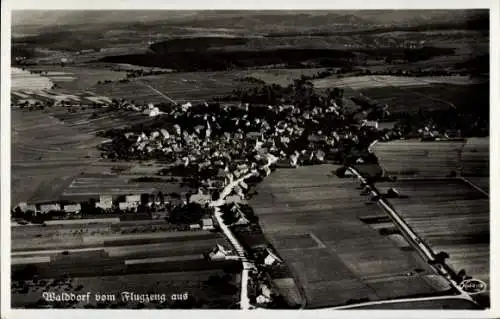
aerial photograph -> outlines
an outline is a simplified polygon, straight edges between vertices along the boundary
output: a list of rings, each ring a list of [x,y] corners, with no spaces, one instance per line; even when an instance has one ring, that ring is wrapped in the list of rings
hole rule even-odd
[[[328,309],[413,309],[484,310],[490,308],[490,11],[486,9],[419,10],[240,10],[12,10],[10,111],[11,115],[11,308],[119,309]]]

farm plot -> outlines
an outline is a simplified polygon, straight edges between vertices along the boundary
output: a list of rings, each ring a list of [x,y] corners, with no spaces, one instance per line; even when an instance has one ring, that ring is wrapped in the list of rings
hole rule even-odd
[[[285,87],[293,83],[293,80],[301,77],[302,75],[307,76],[311,76],[327,69],[323,68],[310,68],[308,69],[267,69],[247,71],[242,71],[241,78],[248,77],[252,77],[266,82],[266,84],[277,84]]]
[[[11,199],[14,206],[19,201],[57,200],[63,188],[69,185],[72,179],[92,163],[99,154],[94,146],[100,138],[80,132],[68,126],[46,113],[40,111],[26,112],[18,110],[12,110],[12,184]]]
[[[463,85],[449,84],[442,83],[423,86],[399,86],[367,88],[358,90],[363,94],[380,103],[389,105],[389,111],[393,114],[408,112],[411,113],[416,113],[421,109],[428,111],[442,110],[446,110],[450,108],[455,108],[459,110],[468,109],[472,107],[478,108],[489,109],[489,83]]]
[[[331,174],[338,166],[322,165],[313,167],[302,167],[294,170],[278,169],[259,186],[259,194],[252,199],[250,203],[259,217],[259,221],[264,233],[276,250],[294,272],[296,283],[304,289],[308,308],[314,308],[341,305],[355,301],[367,301],[442,293],[450,287],[444,279],[432,280],[435,276],[433,272],[415,251],[401,248],[401,244],[390,237],[379,233],[380,227],[395,227],[390,221],[378,226],[362,221],[367,217],[387,217],[381,209],[375,206],[369,207],[356,190],[357,183],[355,179],[340,179]]]
[[[38,66],[31,69],[35,71],[47,72],[46,77],[63,89],[72,90],[84,90],[96,85],[98,81],[102,82],[106,80],[116,81],[126,77],[126,73],[124,72],[115,71],[105,68],[98,68],[92,67],[92,68],[81,66],[63,66],[49,65],[47,66]]]
[[[469,275],[489,283],[489,245],[490,241],[489,208],[489,199],[487,195],[479,191],[460,179],[437,179],[433,180],[419,179],[405,179],[392,183],[380,183],[379,188],[386,187],[394,187],[402,194],[408,196],[407,198],[398,198],[389,200],[395,208],[412,228],[416,232],[437,252],[444,251],[450,255],[448,262],[456,271],[463,269]]]
[[[129,177],[120,175],[110,176],[95,176],[89,177],[82,175],[72,181],[70,185],[64,191],[62,195],[64,199],[88,198],[98,196],[102,194],[113,195],[152,193],[156,193],[160,191],[165,194],[175,193],[182,194],[193,190],[188,187],[181,187],[179,183],[173,182],[135,182]]]
[[[35,74],[31,74],[29,71],[17,68],[11,68],[11,89],[14,91],[27,89],[32,90],[38,90],[51,88],[53,84],[49,78]],[[26,98],[21,95],[20,98]]]
[[[141,78],[132,79],[128,82],[124,83],[117,82],[97,85],[91,89],[97,93],[119,99],[123,98],[144,103],[152,102],[150,103],[169,102],[167,99],[154,90],[156,90],[178,102],[211,100],[214,96],[230,94],[233,89],[238,87],[251,85],[253,84],[237,81],[241,77],[241,72],[227,71],[229,72],[197,72],[175,73],[141,77]]]
[[[467,142],[457,141],[448,141],[422,142],[419,140],[398,140],[387,142],[379,142],[373,146],[373,151],[379,159],[381,165],[388,173],[398,175],[442,177],[450,176],[453,172],[467,176],[474,175],[485,176],[489,176],[489,153],[488,138],[484,139],[468,139]]]
[[[489,154],[490,156],[489,138],[487,137],[485,138],[468,138],[467,141],[462,150],[462,154],[461,159],[463,168],[462,173],[463,176],[480,176],[485,177],[489,176]]]
[[[319,88],[338,87],[348,87],[356,90],[383,87],[395,87],[418,86],[425,86],[433,84],[444,84],[467,85],[477,83],[479,82],[466,76],[450,76],[428,77],[395,76],[387,75],[366,75],[368,76],[339,77],[335,76],[323,79],[317,79],[312,81],[315,87]]]

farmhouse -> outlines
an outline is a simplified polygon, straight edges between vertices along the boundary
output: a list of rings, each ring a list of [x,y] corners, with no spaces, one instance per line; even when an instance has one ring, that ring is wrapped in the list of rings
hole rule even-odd
[[[201,229],[201,225],[199,224],[191,224],[189,227],[190,230],[197,230]]]
[[[113,204],[112,196],[108,195],[100,195],[100,201],[96,203],[96,206],[105,210],[107,209],[111,209]]]
[[[40,204],[40,212],[44,214],[49,212],[52,211],[60,211],[61,209],[61,205],[57,203],[52,203],[48,204]]]
[[[207,258],[210,260],[223,260],[231,253],[230,251],[225,249],[222,245],[218,244],[217,244],[215,248],[213,249],[208,253]]]
[[[276,264],[284,262],[280,259],[280,258],[267,248],[265,254],[266,252],[266,256],[264,259],[264,264],[268,266],[272,266]]]
[[[137,208],[138,206],[138,202],[123,202],[119,203],[119,209],[123,211],[125,210]]]
[[[271,302],[272,301],[271,296],[271,291],[267,285],[263,284],[260,287],[260,291],[261,291],[260,295],[256,298],[257,303],[260,304],[266,304]]]
[[[204,193],[201,188],[199,188],[198,193],[191,195],[189,199],[189,202],[197,203],[201,205],[203,205],[211,201],[211,195],[207,194],[204,194]]]
[[[81,205],[79,204],[68,204],[63,206],[63,210],[68,213],[79,213],[81,209]]]
[[[203,230],[211,230],[215,229],[213,220],[210,218],[204,218],[203,220],[202,218],[201,225]]]
[[[140,202],[140,195],[128,195],[125,197],[125,201],[128,203],[135,203]]]

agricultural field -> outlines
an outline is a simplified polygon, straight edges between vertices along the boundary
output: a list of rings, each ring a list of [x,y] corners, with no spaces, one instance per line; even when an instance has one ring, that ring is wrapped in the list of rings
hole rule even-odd
[[[302,167],[295,169],[278,169],[259,186],[259,194],[250,201],[264,233],[279,254],[294,272],[296,283],[304,292],[306,300],[306,308],[314,308],[343,305],[356,301],[371,301],[420,295],[444,294],[450,288],[449,283],[435,274],[429,266],[409,245],[400,235],[387,236],[380,233],[381,229],[394,229],[395,227],[382,209],[360,195],[356,189],[359,183],[354,179],[341,179],[335,176],[335,171],[339,166],[327,165],[311,167]],[[381,221],[377,223],[368,222],[373,216]]]
[[[293,83],[293,80],[301,77],[302,75],[307,76],[311,76],[327,69],[325,68],[305,68],[303,69],[265,69],[242,72],[242,77],[252,77],[264,81],[268,84],[277,84],[285,87]]]
[[[115,71],[107,68],[101,68],[82,66],[65,66],[50,65],[46,66],[41,66],[31,67],[29,70],[44,72],[44,76],[45,76],[62,89],[78,91],[87,89],[97,84],[98,80],[102,82],[106,80],[115,81],[125,78],[126,72]]]
[[[489,138],[470,138],[465,141],[446,141],[424,142],[417,140],[398,140],[387,142],[380,142],[371,147],[379,160],[382,167],[390,174],[403,175],[412,175],[436,177],[444,177],[448,176],[453,172],[465,176],[489,177]]]
[[[186,72],[147,76],[132,79],[128,82],[124,83],[117,82],[98,85],[94,86],[91,90],[99,94],[108,96],[112,98],[123,98],[140,102],[150,102],[155,103],[169,101],[154,90],[156,90],[178,102],[192,102],[209,100],[216,96],[222,96],[231,93],[233,89],[244,87],[254,87],[256,84],[242,80],[246,77],[251,77],[265,81],[268,84],[277,84],[286,86],[292,83],[293,79],[300,78],[301,75],[313,75],[325,68],[311,68],[309,69],[264,69],[229,71],[211,72]]]
[[[41,111],[24,111],[17,109],[12,109],[12,206],[21,201],[35,202],[62,199],[88,199],[89,195],[96,195],[103,191],[113,194],[140,191],[162,190],[168,192],[182,192],[186,190],[175,183],[130,183],[128,178],[110,175],[112,167],[119,164],[101,160],[96,146],[107,140],[94,135],[98,131],[129,126],[133,124],[149,123],[153,118],[138,113],[124,110],[110,112],[106,109],[94,109],[88,108],[72,113],[62,107],[54,107]],[[123,174],[144,176],[155,175],[159,168],[135,163],[127,163],[132,171],[124,171]]]
[[[383,75],[366,75],[368,76],[340,77],[334,76],[322,79],[317,79],[312,81],[315,87],[319,88],[342,87],[340,88],[346,87],[358,90],[361,89],[377,88],[382,87],[399,87],[426,86],[434,84],[445,84],[466,85],[479,83],[479,80],[473,79],[467,76],[447,76],[425,77],[399,76]]]
[[[403,195],[409,197],[389,199],[389,201],[406,221],[413,230],[437,252],[444,251],[450,255],[448,262],[456,271],[464,269],[468,275],[481,280],[489,284],[489,266],[490,234],[489,217],[490,213],[489,206],[489,196],[461,179],[402,179],[395,182],[382,182],[377,184],[378,189],[382,192],[390,187],[394,187]]]
[[[116,196],[126,194],[140,194],[145,193],[152,194],[160,191],[165,194],[176,193],[181,195],[194,190],[185,186],[181,186],[179,182],[156,181],[152,182],[138,182],[133,180],[139,177],[144,177],[143,175],[129,176],[124,176],[122,172],[111,176],[103,175],[90,175],[84,174],[75,178],[67,188],[62,192],[62,198],[69,200],[83,200],[92,197],[97,197],[101,194],[114,195]]]
[[[124,83],[117,82],[97,85],[90,89],[98,94],[102,94],[114,98],[132,100],[145,103],[149,102],[154,103],[165,102],[169,100],[161,96],[161,93],[178,102],[197,101],[210,99],[218,95],[225,95],[230,93],[235,88],[246,84],[237,80],[241,77],[241,72],[227,72],[188,72],[146,76],[132,79],[128,82]]]
[[[11,199],[14,206],[21,200],[39,201],[56,199],[65,187],[69,185],[74,177],[85,170],[98,156],[95,146],[101,139],[92,135],[86,134],[67,126],[49,114],[38,111],[28,112],[13,109],[11,113],[12,119],[12,131],[11,135],[12,141],[12,167],[11,171],[12,177]]]
[[[11,68],[11,89],[14,91],[22,89],[38,90],[51,88],[53,84],[51,80],[47,77],[42,76],[38,74],[31,74],[29,71],[17,68]]]
[[[451,108],[455,108],[459,110],[469,110],[472,108],[480,108],[485,110],[489,109],[489,83],[461,85],[446,83],[440,83],[431,85],[419,86],[402,86],[380,87],[365,88],[359,90],[362,94],[382,104],[388,104],[391,114],[406,113],[406,112],[416,114],[421,108],[425,111],[432,111],[447,110]]]

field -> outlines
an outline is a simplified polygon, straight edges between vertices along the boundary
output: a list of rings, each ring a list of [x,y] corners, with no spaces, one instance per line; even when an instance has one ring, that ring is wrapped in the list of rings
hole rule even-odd
[[[130,79],[130,82],[122,83],[118,82],[96,85],[90,89],[99,94],[105,95],[112,98],[132,100],[145,103],[150,102],[155,103],[169,101],[154,91],[157,90],[178,102],[210,100],[215,96],[220,95],[227,95],[234,89],[238,87],[253,85],[238,80],[246,75],[250,71],[224,71],[222,72],[188,72],[146,76],[138,78]]]
[[[470,138],[463,142],[447,141],[425,142],[418,140],[397,140],[389,142],[379,142],[373,146],[373,151],[379,159],[381,165],[389,174],[404,175],[412,175],[438,177],[445,177],[454,171],[463,176],[474,176],[487,178],[489,175],[489,138]]]
[[[335,76],[323,79],[312,80],[315,87],[319,88],[342,87],[348,87],[354,89],[365,89],[383,87],[391,87],[424,86],[435,84],[444,84],[467,85],[479,82],[466,76],[450,76],[428,77],[395,76],[385,75],[375,75],[377,76],[367,75],[369,76],[339,77]]]
[[[114,71],[107,68],[101,68],[81,66],[64,66],[50,65],[48,66],[39,66],[30,68],[30,70],[37,71],[47,72],[46,77],[63,89],[70,90],[85,90],[97,84],[98,80],[102,82],[106,80],[116,81],[125,78],[126,73],[124,72]]]
[[[259,193],[250,203],[259,217],[259,222],[267,238],[296,275],[296,283],[303,288],[307,302],[306,308],[314,308],[341,305],[355,301],[371,301],[417,295],[430,295],[443,292],[449,289],[449,283],[437,276],[401,236],[386,236],[379,233],[380,228],[392,229],[395,227],[380,208],[363,201],[356,188],[358,184],[355,179],[340,179],[331,174],[338,167],[327,165],[278,170],[265,180],[259,187]],[[380,217],[380,222],[374,223],[366,221],[373,217]]]
[[[327,69],[325,68],[306,68],[304,69],[266,69],[251,71],[247,71],[247,74],[245,76],[253,77],[264,81],[268,84],[277,84],[285,87],[293,83],[293,80],[301,77],[302,75],[307,76],[311,76]]]
[[[35,90],[42,89],[46,89],[50,88],[53,84],[49,78],[41,76],[37,74],[32,74],[28,71],[16,68],[11,68],[11,86],[12,90],[27,89]]]
[[[401,86],[379,87],[360,89],[361,93],[380,103],[389,105],[389,111],[393,114],[408,112],[414,114],[418,112],[421,107],[424,111],[444,110],[454,108],[461,110],[469,110],[472,108],[479,108],[485,110],[489,109],[489,83],[461,85],[445,83],[438,84],[419,86]]]
[[[490,213],[489,206],[489,197],[484,193],[476,189],[460,179],[402,179],[394,183],[385,182],[378,184],[379,191],[394,186],[401,194],[409,197],[389,200],[395,208],[407,222],[436,252],[445,251],[450,255],[449,264],[457,271],[464,268],[468,275],[489,283],[489,252],[490,234],[489,217]]]
[[[98,155],[94,145],[101,139],[81,132],[65,125],[51,115],[40,112],[23,112],[13,109],[12,114],[12,181],[11,200],[14,205],[23,200],[50,200],[57,199],[63,188],[67,186],[76,175],[85,170]]]
[[[21,201],[45,201],[61,199],[82,200],[101,193],[120,194],[149,192],[159,190],[167,193],[187,191],[187,187],[182,189],[178,183],[138,183],[129,180],[137,177],[154,175],[161,167],[137,163],[126,163],[124,171],[120,173],[125,176],[110,174],[110,169],[120,164],[101,160],[96,146],[106,140],[95,136],[97,131],[123,127],[134,124],[147,123],[154,119],[135,112],[122,110],[110,112],[105,109],[93,109],[89,108],[72,113],[62,107],[55,107],[42,111],[24,111],[12,109],[12,206]],[[91,117],[94,113],[96,118]]]

